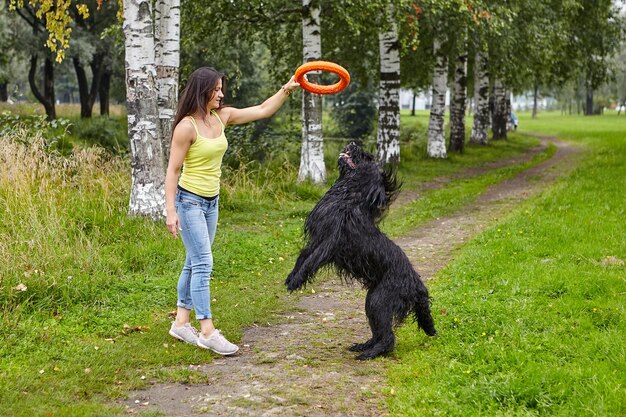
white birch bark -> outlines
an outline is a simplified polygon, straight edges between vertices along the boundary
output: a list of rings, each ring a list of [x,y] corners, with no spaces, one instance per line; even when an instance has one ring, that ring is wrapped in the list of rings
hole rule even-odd
[[[450,104],[450,151],[462,152],[464,150],[465,134],[465,116],[467,96],[466,92],[467,82],[467,57],[465,36],[462,34],[462,51],[457,57],[455,67],[454,79]]]
[[[150,0],[123,0],[124,18],[123,28],[125,39],[125,58],[128,120],[128,132],[131,149],[132,182],[129,209],[130,215],[145,215],[156,219],[161,217],[165,209],[164,198],[164,187],[165,171],[162,144],[160,134],[157,103],[155,56],[152,9]]]
[[[447,90],[447,58],[445,54],[442,50],[442,42],[438,33],[433,42],[433,53],[435,57],[435,66],[433,75],[432,98],[428,131],[428,137],[427,152],[429,157],[434,158],[447,158],[444,129],[445,101]]]
[[[486,145],[488,141],[489,111],[489,83],[488,62],[484,53],[478,51],[475,58],[474,73],[474,107],[475,105],[473,125],[470,137],[470,142],[478,144]]]
[[[164,152],[165,167],[169,158],[169,151],[172,127],[177,103],[179,74],[180,38],[180,0],[157,0],[155,7],[155,61],[156,65],[159,121],[162,144]]]
[[[494,96],[494,107],[492,125],[493,139],[507,139],[507,131],[506,127],[508,118],[506,100],[506,89],[500,79],[496,79],[494,82],[494,88],[493,92]]]
[[[299,182],[310,180],[316,183],[324,183],[326,179],[326,171],[324,159],[322,128],[322,99],[320,95],[309,93],[303,89],[302,104],[302,117],[303,121],[301,159],[298,178]],[[303,44],[303,62],[308,62],[321,59],[320,10],[320,2],[316,0],[302,0],[303,10],[302,22]],[[319,75],[311,71],[307,76],[308,81],[319,83]]]
[[[378,105],[379,109],[377,143],[377,159],[384,164],[390,163],[397,164],[400,160],[400,146],[399,142],[400,132],[400,110],[399,101],[400,79],[400,61],[397,25],[393,17],[393,7],[390,3],[387,18],[391,30],[379,34],[380,64],[380,75]]]

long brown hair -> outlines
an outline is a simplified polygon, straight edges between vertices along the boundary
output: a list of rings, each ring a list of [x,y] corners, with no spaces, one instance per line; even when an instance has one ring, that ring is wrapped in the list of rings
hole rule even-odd
[[[222,91],[225,95],[226,90],[225,79],[225,75],[210,67],[200,67],[193,72],[190,77],[182,92],[178,102],[176,114],[173,124],[172,132],[172,136],[174,129],[183,118],[192,115],[198,115],[203,118],[207,116],[207,104],[213,98],[216,93],[215,89],[220,79],[222,82]],[[222,106],[222,102],[220,102],[220,109]]]

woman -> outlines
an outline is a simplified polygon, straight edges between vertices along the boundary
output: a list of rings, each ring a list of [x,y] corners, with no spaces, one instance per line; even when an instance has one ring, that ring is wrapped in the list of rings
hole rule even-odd
[[[186,259],[177,285],[177,315],[168,333],[175,338],[213,351],[222,355],[230,355],[238,352],[238,347],[230,342],[214,327],[210,306],[210,280],[213,264],[211,247],[216,233],[222,157],[228,145],[223,129],[228,125],[246,123],[272,116],[288,98],[292,91],[299,86],[292,77],[279,91],[259,105],[240,109],[221,106],[224,95],[224,75],[211,68],[203,67],[193,72],[181,95],[174,124],[169,160],[165,182],[166,222],[169,232],[176,238],[179,231],[186,249]],[[195,310],[196,318],[200,323],[200,333],[190,323],[191,308]]]

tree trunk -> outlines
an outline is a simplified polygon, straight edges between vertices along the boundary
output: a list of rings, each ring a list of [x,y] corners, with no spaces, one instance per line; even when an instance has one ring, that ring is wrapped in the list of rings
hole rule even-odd
[[[393,6],[389,6],[387,19],[391,27],[390,31],[379,34],[380,64],[380,73],[378,105],[379,109],[377,144],[377,159],[384,164],[397,164],[400,160],[400,147],[399,143],[400,131],[400,110],[399,101],[400,79],[400,62],[397,26],[393,18]]]
[[[81,111],[81,118],[91,118],[93,108],[98,92],[102,74],[104,55],[100,53],[97,53],[93,55],[90,65],[92,72],[92,80],[91,85],[89,88],[85,68],[78,56],[73,57],[73,62],[78,82]]]
[[[28,77],[30,87],[32,92],[35,97],[44,107],[48,120],[52,120],[56,119],[55,99],[54,82],[54,62],[48,57],[46,57],[44,65],[43,86],[43,92],[41,92],[37,86],[36,78],[37,62],[37,55],[31,55],[30,66]]]
[[[586,90],[586,94],[585,107],[584,114],[587,115],[593,115],[593,96],[594,94],[593,89],[588,87]]]
[[[445,54],[442,50],[442,42],[437,34],[433,43],[433,53],[435,57],[435,64],[433,77],[432,98],[428,131],[428,137],[427,152],[429,157],[434,158],[447,158],[444,128],[445,102],[447,87],[447,58]]]
[[[0,83],[0,102],[7,102],[8,100],[8,83],[7,81],[3,81],[1,82]]]
[[[538,110],[538,83],[535,82],[533,90],[533,101],[532,118],[535,119],[537,118]]]
[[[417,95],[413,91],[412,101],[411,116],[415,116],[416,114],[416,99]]]
[[[473,126],[470,137],[470,142],[473,143],[486,145],[488,141],[489,109],[489,84],[488,63],[486,57],[482,52],[478,51],[475,58],[474,75],[474,115]]]
[[[111,63],[106,63],[103,69],[102,75],[99,87],[98,94],[100,105],[100,116],[109,116],[109,101],[110,83],[112,72]]]
[[[164,214],[164,190],[165,170],[162,145],[160,134],[157,101],[155,55],[151,0],[124,0],[124,18],[123,29],[125,37],[126,60],[125,58],[128,123],[128,133],[131,150],[132,183],[129,208],[129,215],[145,215],[157,220]]]
[[[509,131],[506,128],[508,125],[510,121],[511,124],[511,130],[516,130],[516,126],[514,126],[511,116],[513,112],[511,98],[511,92],[512,91],[507,88],[505,91],[505,116],[506,114],[505,122],[505,131]]]
[[[463,152],[465,140],[465,116],[467,93],[466,94],[467,82],[467,56],[465,39],[463,41],[463,52],[457,56],[454,78],[453,93],[450,105],[450,122],[451,126],[450,133],[450,141],[449,150],[455,152]]]
[[[503,85],[500,79],[496,79],[494,83],[494,91],[493,89],[494,107],[492,123],[493,140],[503,139],[507,139],[507,131],[506,127],[509,116],[507,112],[506,95],[506,89]]]
[[[88,102],[89,102],[87,80],[86,72],[78,56],[74,56],[72,59],[77,78],[78,87],[79,87],[80,112],[81,118],[90,118],[92,114],[92,109]]]
[[[5,102],[9,101],[9,82],[7,81],[3,81],[1,82],[0,83],[0,101]]]
[[[100,89],[100,85],[102,81],[102,77],[106,67],[105,61],[110,58],[104,53],[100,52],[95,54],[90,62],[90,67],[92,71],[92,80],[90,89],[89,94],[89,104],[90,115],[93,111],[93,106],[97,99],[99,94]]]
[[[180,41],[180,0],[157,0],[155,8],[155,59],[156,65],[158,100],[158,111],[161,136],[165,162],[164,167],[169,159],[169,153],[171,137],[178,96]]]
[[[298,177],[299,182],[310,180],[316,183],[324,183],[326,179],[326,172],[323,149],[322,122],[322,96],[303,90],[302,107],[302,140],[301,159]],[[302,22],[303,38],[303,62],[309,62],[321,59],[320,10],[320,2],[316,0],[302,0],[303,10]],[[319,73],[311,72],[306,75],[308,80],[314,83],[319,83]]]

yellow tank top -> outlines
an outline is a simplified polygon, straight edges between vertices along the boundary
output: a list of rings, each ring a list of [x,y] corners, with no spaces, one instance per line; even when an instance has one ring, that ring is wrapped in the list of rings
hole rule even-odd
[[[185,118],[193,123],[196,133],[196,139],[189,149],[185,158],[183,165],[182,173],[179,179],[179,185],[186,190],[204,197],[213,197],[220,193],[220,183],[222,159],[228,147],[228,143],[224,131],[224,126],[221,120],[215,111],[212,111],[219,121],[222,127],[220,136],[213,138],[207,138],[200,135],[197,126],[195,119],[192,117]]]

